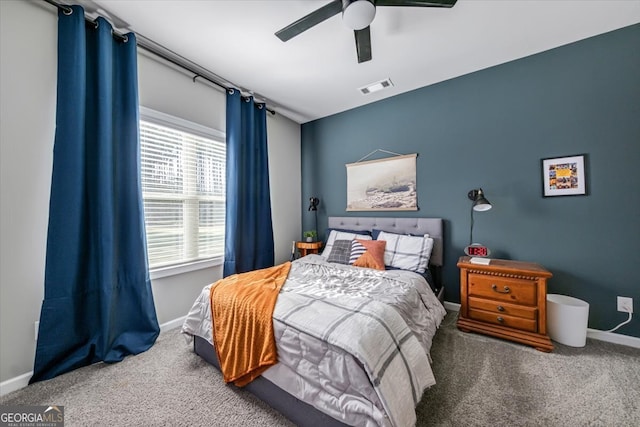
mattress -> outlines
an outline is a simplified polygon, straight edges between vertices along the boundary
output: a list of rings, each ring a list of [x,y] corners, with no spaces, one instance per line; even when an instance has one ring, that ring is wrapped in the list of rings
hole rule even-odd
[[[381,271],[329,263],[320,255],[310,255],[293,262],[290,274],[281,291],[274,312],[274,329],[279,362],[263,373],[263,377],[293,396],[344,424],[371,426],[407,426],[415,424],[415,408],[425,389],[435,384],[429,357],[432,339],[446,312],[424,278],[418,274],[401,270]],[[196,335],[212,343],[212,324],[209,294],[210,286],[206,286],[195,301],[183,325],[182,332],[190,339]]]

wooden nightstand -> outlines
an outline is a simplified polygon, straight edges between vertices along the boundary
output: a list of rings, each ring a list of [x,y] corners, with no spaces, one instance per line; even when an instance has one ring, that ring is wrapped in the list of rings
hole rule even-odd
[[[297,241],[296,246],[300,253],[300,256],[303,257],[309,254],[318,254],[320,249],[322,246],[322,242],[316,241],[318,242],[309,242]]]
[[[553,346],[547,334],[546,321],[546,280],[552,277],[551,273],[538,264],[526,262],[491,259],[490,265],[481,265],[469,263],[470,257],[461,257],[457,265],[460,269],[461,306],[456,327],[465,332],[477,332],[530,345],[541,351],[550,352]]]

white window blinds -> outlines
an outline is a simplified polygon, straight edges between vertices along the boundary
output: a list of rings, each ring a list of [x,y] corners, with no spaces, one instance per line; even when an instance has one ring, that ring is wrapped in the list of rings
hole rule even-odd
[[[180,123],[180,127],[170,123],[141,120],[140,125],[142,191],[144,203],[148,256],[150,269],[182,264],[224,256],[225,206],[225,173],[226,149],[224,139],[218,135],[204,136],[201,127],[193,132],[188,132],[189,123],[173,118]]]

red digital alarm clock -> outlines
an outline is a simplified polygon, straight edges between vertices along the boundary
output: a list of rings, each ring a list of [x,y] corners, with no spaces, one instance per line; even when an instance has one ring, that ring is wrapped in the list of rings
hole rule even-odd
[[[475,243],[468,246],[464,249],[465,254],[472,257],[487,257],[491,254],[489,248],[481,244]]]

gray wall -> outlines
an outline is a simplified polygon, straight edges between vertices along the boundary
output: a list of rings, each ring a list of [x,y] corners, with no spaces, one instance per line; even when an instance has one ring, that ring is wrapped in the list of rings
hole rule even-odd
[[[405,154],[418,152],[417,169],[419,211],[361,213],[370,216],[404,216],[441,217],[446,220],[445,261],[446,300],[459,303],[459,278],[456,263],[469,239],[470,205],[466,192],[481,186],[494,208],[475,215],[474,239],[490,246],[494,257],[538,262],[554,273],[548,292],[566,294],[590,302],[589,328],[607,330],[628,317],[616,311],[616,295],[634,297],[634,312],[640,311],[640,289],[635,255],[640,239],[640,24],[630,27],[417,90],[302,125],[302,205],[303,229],[313,228],[312,216],[306,212],[306,199],[313,194],[321,199],[319,228],[326,227],[326,215],[346,215],[346,163],[353,163],[377,148]],[[541,193],[541,158],[588,153],[588,196],[542,198]],[[636,318],[617,332],[640,338],[640,321]]]
[[[0,383],[32,371],[35,350],[34,323],[38,319],[44,291],[44,268],[55,117],[57,46],[57,20],[55,8],[40,2],[4,1],[0,2],[1,57],[0,64],[1,97],[0,170],[1,199],[0,314]],[[299,237],[300,223],[300,125],[280,115],[268,116],[268,132],[271,190],[273,209],[276,262],[289,259],[291,241]],[[223,92],[201,83],[192,83],[191,76],[166,66],[150,57],[139,55],[139,84],[141,105],[224,131],[225,125],[225,105]],[[203,286],[221,277],[221,267],[215,267],[156,279],[152,283],[159,323],[169,322],[185,315]]]

